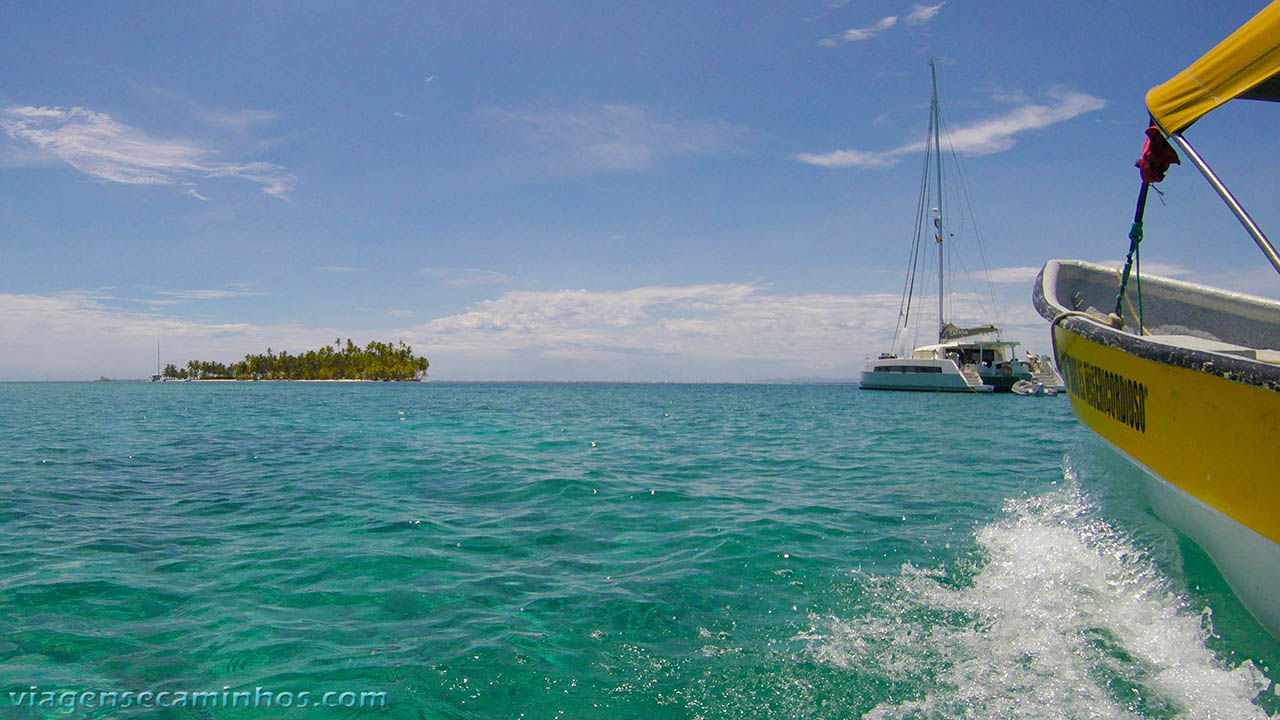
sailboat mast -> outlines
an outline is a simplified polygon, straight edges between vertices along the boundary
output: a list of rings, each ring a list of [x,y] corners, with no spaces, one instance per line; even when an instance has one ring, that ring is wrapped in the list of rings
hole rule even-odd
[[[936,70],[934,61],[930,60],[929,64],[931,71],[932,86],[931,109],[931,125],[933,129],[933,141],[936,167],[937,213],[934,220],[939,261],[938,266],[938,342],[943,343],[944,315],[944,259],[945,255],[943,242],[945,234],[943,224],[943,208],[942,169],[940,143],[940,116],[937,89]]]

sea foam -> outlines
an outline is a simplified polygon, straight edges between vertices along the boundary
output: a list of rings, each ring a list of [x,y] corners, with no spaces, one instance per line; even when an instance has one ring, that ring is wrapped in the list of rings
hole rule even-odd
[[[853,617],[811,616],[812,629],[798,635],[811,659],[862,675],[889,695],[862,717],[875,720],[903,718],[1266,718],[1268,714],[1253,702],[1272,684],[1250,660],[1230,667],[1206,644],[1212,635],[1211,616],[1174,592],[1153,559],[1101,518],[1068,469],[1066,481],[1045,494],[1006,501],[1003,518],[976,530],[977,558],[954,569],[922,569],[906,564],[899,575],[867,577],[869,601]]]

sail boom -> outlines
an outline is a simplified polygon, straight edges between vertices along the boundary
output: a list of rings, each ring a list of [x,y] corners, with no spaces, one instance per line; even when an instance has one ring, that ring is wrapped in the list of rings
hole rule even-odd
[[[990,324],[974,327],[965,328],[954,325],[953,323],[948,322],[944,324],[940,333],[940,341],[945,341],[996,333],[1000,332],[999,328]]]

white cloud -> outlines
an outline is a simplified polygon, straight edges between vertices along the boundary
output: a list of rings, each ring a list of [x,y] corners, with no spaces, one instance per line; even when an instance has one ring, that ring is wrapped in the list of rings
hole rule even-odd
[[[512,278],[508,275],[494,271],[469,268],[424,268],[417,274],[427,277],[437,279],[446,287],[465,287],[485,285],[504,284],[511,282]]]
[[[912,25],[923,24],[933,19],[945,4],[945,2],[941,2],[935,5],[924,5],[916,4],[905,19],[906,23]]]
[[[113,298],[101,293],[77,291],[44,295],[0,294],[0,331],[5,352],[0,354],[0,379],[50,380],[146,377],[155,371],[156,343],[161,342],[162,362],[182,366],[191,359],[231,362],[249,353],[263,352],[268,347],[296,352],[323,346],[337,336],[398,341],[399,337],[386,331],[353,332],[346,329],[190,321],[152,312],[138,312],[121,309]]]
[[[1202,274],[1202,283],[1247,294],[1280,300],[1280,290],[1275,271],[1264,262],[1248,268],[1234,268],[1229,271]],[[1152,269],[1153,263],[1142,262],[1143,272],[1171,275],[1173,274],[1165,271]]]
[[[875,25],[865,28],[856,28],[847,30],[841,37],[847,42],[859,41],[869,39],[891,28],[897,23],[897,16],[888,16],[878,21]]]
[[[84,293],[37,295],[0,294],[0,337],[11,338],[0,358],[0,379],[70,379],[98,377],[141,377],[153,372],[155,341],[161,339],[166,361],[181,364],[193,358],[227,361],[270,347],[298,351],[328,343],[336,336],[404,340],[429,357],[437,378],[644,379],[743,379],[836,373],[847,378],[861,362],[863,345],[890,332],[898,296],[773,295],[750,283],[680,287],[645,287],[622,291],[506,292],[467,311],[409,328],[344,330],[185,321],[119,309],[110,298]]]
[[[1105,101],[1087,94],[1078,92],[1057,90],[1051,93],[1056,105],[1032,104],[1017,108],[1003,116],[983,121],[951,131],[948,135],[949,142],[959,152],[981,155],[1006,150],[1014,144],[1013,136],[1027,130],[1040,129],[1104,107]]]
[[[896,295],[841,296],[813,294],[792,296],[768,294],[755,284],[715,284],[677,287],[652,286],[620,291],[511,291],[457,315],[436,319],[414,330],[423,347],[463,355],[509,354],[546,363],[548,358],[561,358],[569,368],[583,371],[569,360],[582,364],[607,360],[607,364],[590,370],[593,377],[625,378],[634,373],[676,372],[685,380],[700,367],[703,379],[726,379],[724,367],[741,367],[744,362],[768,376],[818,373],[862,360],[853,348],[889,331],[899,301]]]
[[[1033,104],[1034,101],[1024,91],[999,89],[989,92],[989,97],[994,103],[1014,105],[1018,105]]]
[[[275,122],[279,117],[278,113],[270,111],[248,109],[232,111],[206,111],[203,115],[204,121],[216,126],[241,132],[245,132],[257,125]]]
[[[318,266],[313,269],[318,272],[330,274],[350,274],[363,272],[364,268],[349,266]]]
[[[870,39],[892,28],[898,21],[897,16],[886,16],[871,26],[863,28],[855,28],[847,30],[840,35],[822,40],[820,44],[827,46],[835,46],[837,41],[850,42],[856,42]]]
[[[1173,277],[1185,277],[1195,274],[1194,271],[1184,266],[1173,263],[1143,261],[1141,265],[1143,273]],[[1122,257],[1121,259],[1092,261],[1097,264],[1116,268],[1118,274],[1122,269],[1125,262]]]
[[[218,290],[214,289],[195,289],[179,291],[157,291],[159,295],[178,301],[211,300],[246,297],[256,297],[263,296],[267,293],[245,289]]]
[[[68,292],[51,295],[0,294],[0,332],[5,338],[5,351],[0,357],[0,378],[44,380],[61,379],[89,379],[102,375],[110,377],[145,377],[154,371],[155,344],[158,339],[178,344],[197,327],[190,323],[166,320],[151,314],[126,312],[108,306],[109,299],[93,293]],[[245,325],[226,324],[198,326],[198,334],[207,338],[233,336],[246,330]]]
[[[138,129],[122,124],[107,114],[78,108],[26,107],[9,107],[0,114],[0,127],[9,137],[32,145],[87,174],[110,182],[150,185],[191,185],[192,178],[233,177],[261,184],[265,193],[284,198],[292,188],[297,179],[280,167],[266,162],[229,163],[211,159],[212,151],[184,140],[154,138]],[[195,198],[204,199],[199,193],[188,190]]]
[[[839,150],[828,153],[821,154],[801,153],[794,156],[798,160],[807,164],[823,167],[853,167],[876,168],[891,167],[897,164],[896,151],[884,152],[876,152],[856,150]]]
[[[510,291],[457,315],[440,318],[408,331],[415,347],[429,348],[441,361],[431,360],[438,373],[447,373],[455,358],[468,358],[463,372],[494,368],[495,377],[581,379],[732,380],[791,377],[856,378],[865,357],[890,349],[900,300],[898,293],[782,295],[750,282],[671,287],[655,286],[619,291]],[[1042,352],[1049,338],[1043,322],[1030,306],[1030,282],[1006,286],[998,292],[1005,337],[1023,342],[1031,349]],[[978,300],[956,297],[951,306],[960,320],[987,318]]]
[[[889,349],[900,298],[896,292],[858,295],[774,293],[753,282],[680,286],[650,286],[614,291],[507,291],[462,312],[411,326],[337,329],[179,320],[162,313],[125,311],[112,298],[90,292],[43,295],[0,294],[0,333],[6,352],[0,354],[0,379],[86,379],[96,377],[142,377],[154,371],[156,339],[162,342],[163,361],[181,365],[192,358],[228,362],[269,347],[297,352],[322,346],[337,337],[405,341],[430,359],[433,377],[441,379],[652,380],[751,380],[792,377],[856,378],[865,357]],[[997,287],[1007,336],[1042,352],[1049,338],[1043,322],[1029,307],[1029,283]],[[956,299],[953,307],[960,322],[982,316],[976,301]],[[402,308],[388,308],[383,315],[391,322],[409,322]],[[190,296],[219,295],[224,291],[187,291]]]
[[[871,26],[858,28],[851,28],[838,35],[822,39],[819,44],[828,47],[835,47],[841,42],[857,42],[871,39],[893,28],[898,22],[899,16],[886,16]],[[934,5],[926,5],[916,4],[911,11],[903,20],[907,25],[918,25],[926,23],[933,19],[945,4],[945,1]]]
[[[1001,116],[983,120],[945,132],[944,143],[957,152],[974,155],[990,154],[1006,150],[1013,146],[1015,136],[1022,132],[1043,128],[1104,107],[1105,101],[1084,93],[1066,90],[1056,90],[1049,92],[1054,104],[1030,104],[1016,108]],[[842,150],[825,153],[801,153],[793,156],[801,162],[822,167],[855,167],[874,168],[894,166],[901,156],[918,153],[924,150],[924,141],[918,141],[884,151]]]
[[[211,177],[237,177],[263,184],[263,192],[277,197],[286,198],[288,192],[292,190],[296,177],[283,171],[280,167],[270,163],[262,162],[252,162],[240,164],[210,164],[203,167],[203,172]]]
[[[847,42],[853,42],[870,39],[874,34],[872,30],[868,29],[850,29],[841,35],[841,39]]]
[[[481,115],[514,139],[519,148],[534,165],[559,173],[627,172],[648,170],[660,160],[666,158],[735,152],[749,134],[746,128],[728,123],[680,118],[660,109],[614,104],[601,104],[563,111],[489,109]]]
[[[1024,267],[1009,267],[992,269],[986,273],[977,272],[972,273],[976,280],[988,280],[992,283],[999,284],[1024,284],[1029,287],[1034,281],[1042,267],[1022,266]]]

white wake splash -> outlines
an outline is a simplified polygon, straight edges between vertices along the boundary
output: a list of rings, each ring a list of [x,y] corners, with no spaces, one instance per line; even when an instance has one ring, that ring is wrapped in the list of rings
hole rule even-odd
[[[900,576],[868,578],[872,606],[852,619],[812,616],[813,628],[799,636],[813,660],[849,670],[886,689],[888,697],[863,716],[869,720],[933,718],[1264,718],[1269,716],[1253,702],[1271,683],[1251,661],[1229,668],[1207,646],[1210,617],[1173,592],[1150,558],[1096,516],[1069,472],[1066,485],[1041,496],[1006,502],[1006,517],[977,531],[981,559],[968,571],[953,574],[904,566]]]

